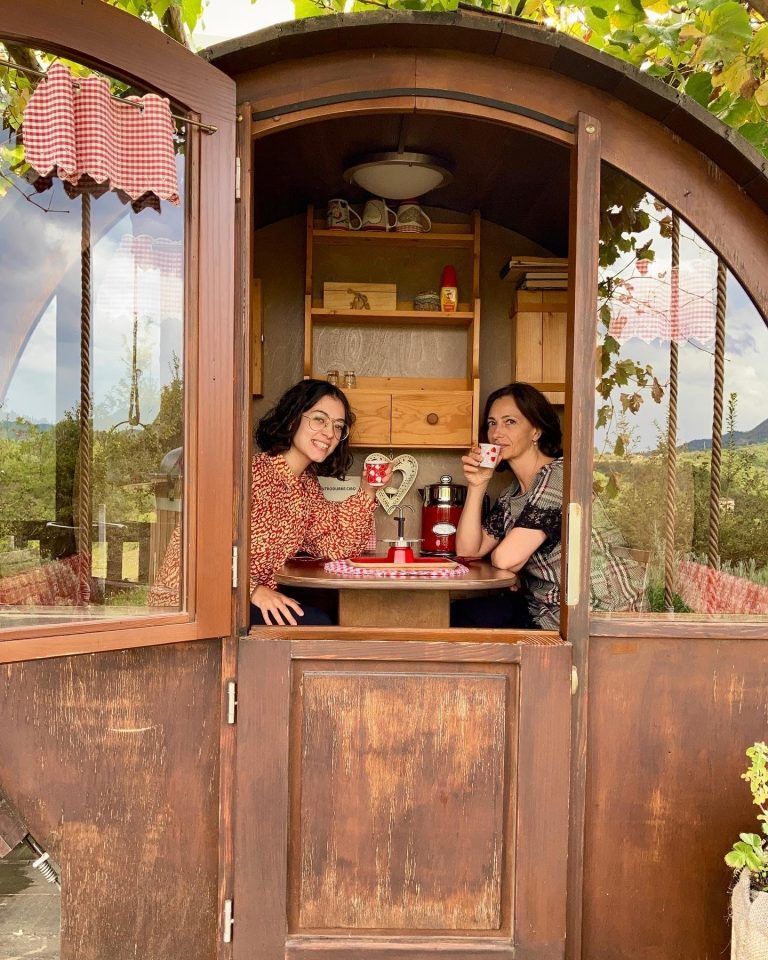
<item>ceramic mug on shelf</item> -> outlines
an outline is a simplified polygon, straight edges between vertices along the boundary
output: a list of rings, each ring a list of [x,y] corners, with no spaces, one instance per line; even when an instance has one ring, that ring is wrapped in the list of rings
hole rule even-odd
[[[430,219],[424,210],[414,201],[405,201],[398,206],[396,228],[397,232],[413,233],[428,232],[431,228],[432,224]]]
[[[341,198],[336,198],[328,201],[326,219],[326,224],[328,229],[334,229],[357,230],[361,229],[363,222],[360,216],[352,209],[347,201]]]
[[[365,204],[362,217],[362,230],[383,230],[388,231],[394,229],[397,224],[397,215],[394,210],[388,207],[384,199],[376,198],[371,198]]]

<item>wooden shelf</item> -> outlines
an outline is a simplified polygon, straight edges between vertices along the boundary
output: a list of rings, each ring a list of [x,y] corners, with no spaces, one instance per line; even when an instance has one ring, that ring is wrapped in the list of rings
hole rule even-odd
[[[313,229],[312,236],[314,243],[320,245],[343,245],[376,244],[395,246],[429,246],[445,248],[472,248],[475,238],[473,233],[467,232],[465,226],[460,224],[461,230],[445,230],[449,225],[439,224],[440,232],[434,230],[426,233],[399,233],[395,231],[363,230],[356,231],[340,229]]]
[[[449,313],[438,311],[424,311],[404,310],[386,311],[364,310],[329,310],[313,307],[310,312],[314,322],[335,322],[346,321],[352,323],[373,323],[378,324],[383,320],[392,323],[413,325],[436,326],[467,326],[474,320],[474,313],[470,311],[460,311]]]

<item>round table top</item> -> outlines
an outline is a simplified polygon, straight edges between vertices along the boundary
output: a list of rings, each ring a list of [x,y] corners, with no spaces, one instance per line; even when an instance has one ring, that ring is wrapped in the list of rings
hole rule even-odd
[[[289,561],[274,574],[279,585],[312,588],[371,590],[416,590],[447,591],[451,590],[476,591],[498,589],[516,584],[519,580],[515,573],[495,568],[491,563],[485,560],[464,561],[464,565],[468,565],[467,573],[459,576],[441,577],[414,576],[410,577],[356,576],[326,572],[323,560],[302,560],[294,559]]]

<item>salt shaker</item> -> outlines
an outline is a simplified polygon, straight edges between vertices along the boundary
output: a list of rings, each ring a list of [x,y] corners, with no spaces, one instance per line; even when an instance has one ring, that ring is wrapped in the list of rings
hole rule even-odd
[[[335,386],[339,386],[339,371],[335,369],[327,370],[326,378],[329,383]]]
[[[355,388],[357,383],[355,371],[345,371],[343,381],[343,386],[348,389]]]

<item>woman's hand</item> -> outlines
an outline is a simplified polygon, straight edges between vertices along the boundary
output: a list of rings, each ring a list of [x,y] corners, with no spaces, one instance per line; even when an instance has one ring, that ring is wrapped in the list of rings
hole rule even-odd
[[[260,611],[266,624],[298,626],[297,621],[294,616],[294,612],[303,615],[303,609],[297,601],[263,585],[259,585],[251,593],[251,601]]]
[[[385,489],[392,479],[393,469],[391,462],[386,464],[383,474],[383,483],[375,487],[371,486],[366,477],[365,470],[363,471],[361,483],[361,488],[372,501],[375,497],[376,491],[380,489]]]
[[[489,483],[494,471],[494,467],[480,467],[479,465],[482,460],[482,454],[479,447],[477,446],[471,449],[468,454],[462,457],[462,465],[464,474],[467,484],[471,487],[484,487]]]

